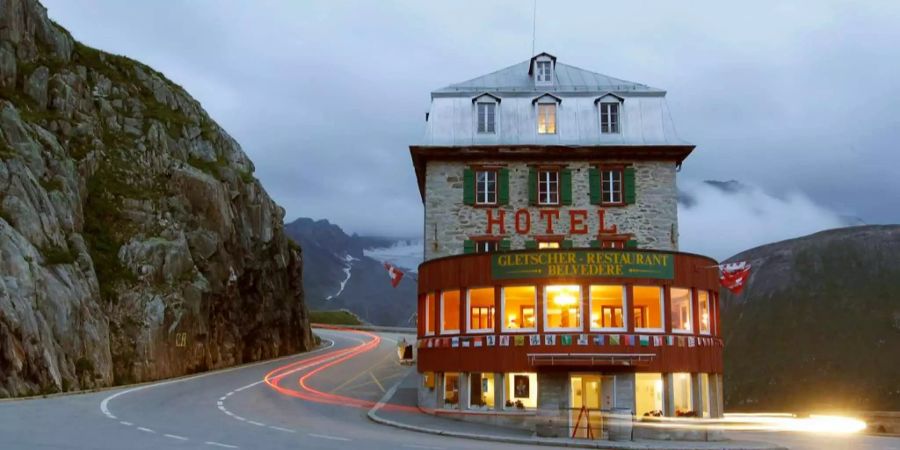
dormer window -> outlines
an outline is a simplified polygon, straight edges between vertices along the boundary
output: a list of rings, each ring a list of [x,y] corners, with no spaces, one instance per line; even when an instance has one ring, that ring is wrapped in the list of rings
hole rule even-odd
[[[601,102],[600,104],[601,129],[601,133],[619,133],[619,103]]]
[[[477,110],[477,129],[478,133],[495,133],[495,125],[496,103],[490,102],[479,102],[476,104]]]
[[[537,83],[546,84],[552,83],[552,61],[538,61],[537,64],[536,79]]]
[[[556,58],[554,56],[547,53],[541,53],[531,58],[529,69],[529,75],[533,77],[534,83],[537,86],[552,86],[554,81],[554,74]]]
[[[533,99],[532,103],[535,107],[536,116],[537,120],[536,125],[538,134],[557,134],[557,107],[561,100],[560,98],[549,93],[546,93]]]

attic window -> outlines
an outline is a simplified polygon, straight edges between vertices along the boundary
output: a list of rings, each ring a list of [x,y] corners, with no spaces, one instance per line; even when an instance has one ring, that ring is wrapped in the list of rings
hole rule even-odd
[[[537,83],[544,84],[552,84],[552,61],[536,61],[536,69],[535,78]]]
[[[477,129],[478,133],[495,133],[496,126],[495,121],[496,103],[490,102],[479,102],[475,105],[477,106],[477,122],[478,120]]]
[[[607,102],[599,102],[601,122],[601,132],[605,134],[610,133],[614,134],[619,132],[619,103]]]

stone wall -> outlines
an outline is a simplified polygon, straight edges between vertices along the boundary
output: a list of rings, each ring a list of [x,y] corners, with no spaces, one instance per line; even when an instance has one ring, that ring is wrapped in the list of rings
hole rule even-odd
[[[568,235],[575,247],[588,247],[599,229],[598,205],[590,204],[588,174],[589,162],[573,162],[566,165],[572,172],[572,205],[556,207],[537,207],[528,205],[528,161],[505,164],[509,171],[509,204],[496,208],[473,207],[463,203],[463,171],[469,164],[461,162],[431,161],[426,165],[425,238],[425,260],[463,253],[463,241],[473,236],[487,236],[488,215],[490,211],[497,217],[504,210],[506,231],[503,237],[511,240],[511,250],[524,249],[526,240],[533,240],[535,235],[546,235],[546,224],[538,218],[541,209],[560,209],[560,218],[554,222],[554,234],[569,234],[569,210],[587,210],[588,234]],[[619,233],[632,233],[640,248],[677,251],[677,194],[674,162],[632,162],[635,169],[636,204],[618,207],[604,207],[606,228],[616,224]],[[524,208],[532,214],[531,233],[527,235],[515,234],[514,212]],[[500,236],[499,227],[494,227],[492,235]],[[478,161],[483,164],[504,164],[499,162]]]

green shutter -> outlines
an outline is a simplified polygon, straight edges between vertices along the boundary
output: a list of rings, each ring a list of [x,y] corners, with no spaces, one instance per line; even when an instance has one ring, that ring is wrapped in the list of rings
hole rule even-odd
[[[475,253],[475,242],[471,240],[465,240],[464,242],[463,249],[463,253],[466,254],[470,254]]]
[[[570,169],[561,169],[559,174],[560,178],[560,203],[563,205],[572,205],[572,175]]]
[[[501,168],[498,172],[498,205],[507,205],[509,202],[509,170],[506,168]]]
[[[628,240],[625,245],[626,248],[638,248],[638,243],[636,240],[632,239],[630,240]]]
[[[529,250],[534,250],[538,248],[538,244],[537,241],[533,240],[527,240],[529,241],[525,241],[525,248]]]
[[[601,241],[599,240],[591,240],[590,243],[590,247],[593,248],[601,248]]]
[[[511,243],[509,239],[501,239],[499,243],[499,251],[507,251],[511,250]]]
[[[589,171],[590,202],[592,204],[600,204],[602,199],[601,194],[601,180],[600,173],[599,169],[595,168],[590,168]]]
[[[536,168],[532,167],[529,168],[528,181],[528,185],[529,205],[538,205],[538,172]]]
[[[463,175],[463,203],[467,205],[475,205],[475,174],[474,170],[470,168],[465,168]]]
[[[569,249],[573,248],[573,241],[571,240],[563,240],[560,247],[564,249]]]
[[[626,204],[634,204],[636,201],[636,194],[635,171],[634,167],[626,167],[624,170],[624,199]]]

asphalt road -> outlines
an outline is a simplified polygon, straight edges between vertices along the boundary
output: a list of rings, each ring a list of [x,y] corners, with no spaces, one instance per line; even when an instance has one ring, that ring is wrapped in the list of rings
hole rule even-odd
[[[548,447],[511,445],[409,432],[373,423],[365,417],[369,407],[406,373],[407,368],[398,364],[396,356],[396,335],[379,333],[380,342],[373,336],[319,329],[318,334],[328,341],[327,346],[317,351],[278,360],[169,381],[86,394],[60,396],[44,399],[0,402],[0,449],[234,449],[409,449],[430,450],[516,448],[525,449],[544,449]],[[778,442],[796,448],[900,449],[900,440],[857,435],[839,438],[792,434],[741,433],[738,438]]]

